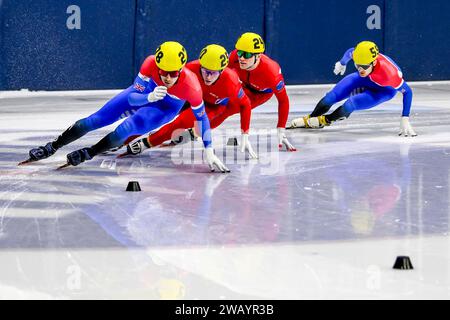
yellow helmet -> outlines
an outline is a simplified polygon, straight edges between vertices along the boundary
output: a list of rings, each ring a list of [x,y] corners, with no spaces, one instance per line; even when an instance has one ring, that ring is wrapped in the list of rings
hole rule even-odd
[[[243,34],[242,34],[238,40],[237,40],[235,48],[242,51],[253,53],[263,53],[265,50],[265,46],[264,42],[259,34],[248,32]]]
[[[172,300],[181,299],[185,297],[185,292],[186,290],[185,285],[181,281],[177,279],[173,279],[163,278],[157,283],[157,291],[161,300]]]
[[[216,71],[221,71],[227,67],[229,61],[228,54],[225,48],[219,45],[211,44],[202,49],[199,58],[201,66],[209,70]]]
[[[180,43],[172,41],[167,41],[169,42],[165,42],[158,47],[156,51],[155,56],[156,63],[159,69],[169,72],[181,70],[187,62],[187,53],[184,47]]]
[[[353,53],[353,59],[355,63],[355,64],[362,65],[368,65],[375,61],[377,58],[379,54],[379,50],[377,46],[374,42],[368,41],[363,41],[358,44],[355,49]]]

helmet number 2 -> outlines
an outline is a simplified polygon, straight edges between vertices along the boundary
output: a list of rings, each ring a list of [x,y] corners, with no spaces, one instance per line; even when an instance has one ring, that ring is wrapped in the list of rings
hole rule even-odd
[[[181,63],[184,64],[185,64],[186,60],[186,57],[184,52],[182,51],[180,51],[178,55],[180,58]]]
[[[263,43],[262,39],[260,38],[255,38],[253,39],[254,45],[254,49],[261,49],[260,45],[264,44]]]
[[[226,67],[227,63],[227,58],[226,54],[222,54],[220,57],[221,61],[221,66],[222,68]]]
[[[202,59],[202,57],[206,54],[207,50],[205,47],[201,52],[199,58]]]

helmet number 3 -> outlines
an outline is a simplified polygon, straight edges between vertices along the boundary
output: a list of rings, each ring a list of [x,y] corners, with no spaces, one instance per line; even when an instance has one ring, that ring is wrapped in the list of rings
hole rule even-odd
[[[261,49],[261,46],[259,46],[263,44],[263,42],[261,38],[260,38],[255,38],[253,39],[254,45],[254,49]]]

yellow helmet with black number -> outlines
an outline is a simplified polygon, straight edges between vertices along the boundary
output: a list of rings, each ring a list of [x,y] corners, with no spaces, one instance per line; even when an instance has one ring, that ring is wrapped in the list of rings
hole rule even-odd
[[[156,51],[155,56],[156,63],[159,69],[169,72],[181,70],[187,62],[187,53],[184,47],[180,43],[173,41],[165,42],[158,47]]]
[[[228,54],[225,48],[216,44],[212,44],[207,46],[201,50],[199,58],[201,66],[206,69],[214,71],[221,71],[227,67],[229,60]]]
[[[379,50],[377,46],[374,42],[368,41],[363,41],[358,44],[355,49],[353,53],[353,59],[356,65],[368,65],[375,61],[377,58],[379,54]]]
[[[238,51],[239,50],[251,53],[263,53],[265,50],[265,46],[264,42],[261,37],[261,36],[255,33],[248,32],[243,34],[242,34],[236,43],[235,47]]]

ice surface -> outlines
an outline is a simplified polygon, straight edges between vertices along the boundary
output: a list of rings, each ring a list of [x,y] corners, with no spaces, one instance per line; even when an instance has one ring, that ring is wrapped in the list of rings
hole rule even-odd
[[[229,119],[214,133],[216,152],[220,157],[226,157],[231,174],[209,173],[206,165],[186,161],[201,158],[201,144],[196,144],[192,153],[169,148],[151,150],[136,158],[115,159],[115,155],[103,155],[78,167],[55,171],[69,151],[95,143],[115,126],[111,126],[91,133],[61,150],[52,158],[25,167],[16,167],[17,163],[25,159],[29,149],[51,140],[76,120],[88,115],[103,105],[115,92],[0,93],[0,298],[120,298],[255,299],[342,298],[450,298],[450,245],[449,228],[450,204],[450,83],[423,83],[413,85],[414,95],[411,123],[419,136],[414,138],[398,137],[401,109],[401,96],[375,109],[353,114],[349,119],[322,130],[291,130],[286,133],[298,150],[294,153],[278,152],[274,138],[277,105],[275,99],[253,111],[251,142],[259,149],[260,161],[245,161],[234,146],[225,146],[229,137],[239,137],[239,115]],[[291,103],[290,119],[307,114],[327,90],[329,86],[298,86],[289,88]],[[398,271],[391,268],[397,255],[410,255],[415,270]],[[124,192],[130,180],[138,180],[143,190],[139,193]]]

